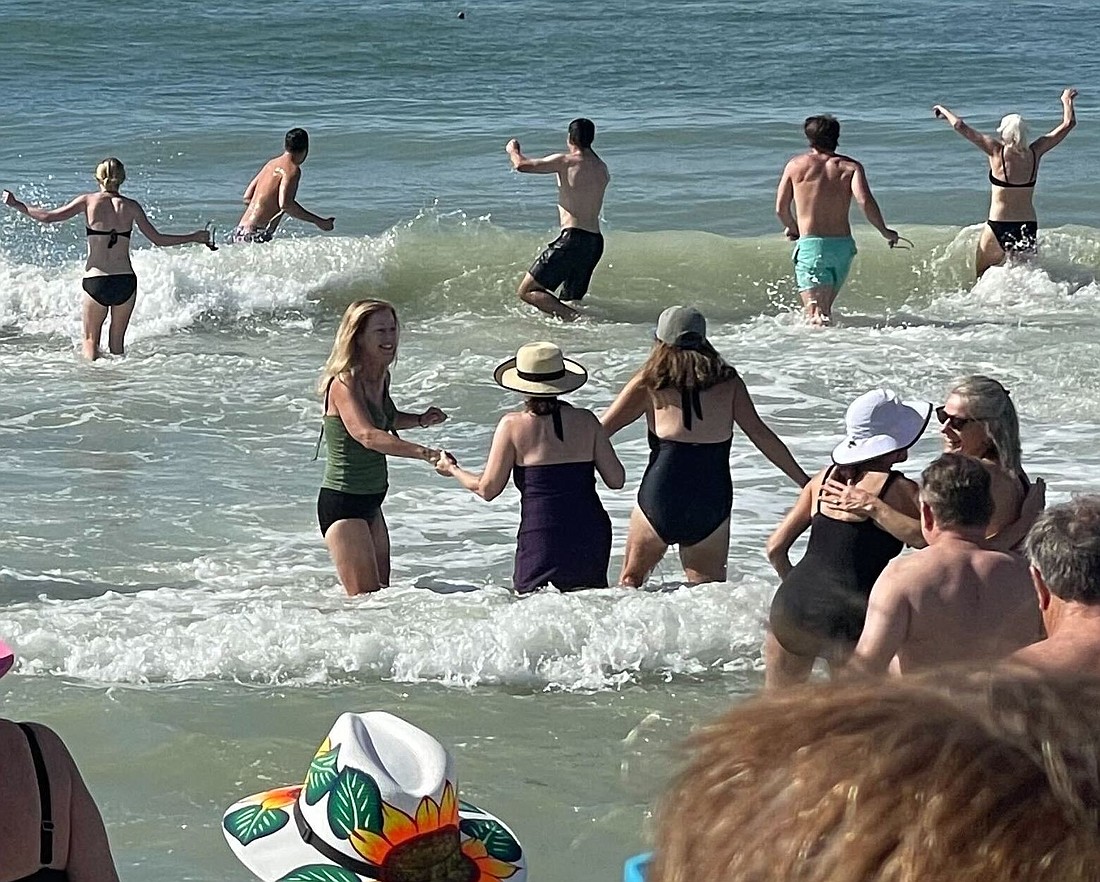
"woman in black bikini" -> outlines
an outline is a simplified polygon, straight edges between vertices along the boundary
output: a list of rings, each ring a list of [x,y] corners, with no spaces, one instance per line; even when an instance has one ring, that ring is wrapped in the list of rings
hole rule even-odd
[[[6,189],[0,197],[5,204],[43,223],[62,222],[84,212],[88,242],[88,256],[82,285],[86,295],[83,310],[83,355],[91,361],[98,357],[102,328],[110,312],[109,349],[112,354],[123,355],[125,334],[136,301],[137,279],[130,261],[129,241],[134,225],[156,246],[171,246],[189,243],[202,243],[213,249],[212,234],[206,229],[180,235],[162,234],[155,228],[138,202],[120,195],[119,189],[125,178],[125,170],[120,160],[108,157],[96,167],[95,176],[99,184],[98,192],[80,195],[64,206],[51,210],[23,203]]]
[[[620,584],[639,588],[670,546],[677,543],[688,583],[725,581],[729,542],[729,522],[733,496],[728,457],[735,422],[759,450],[799,487],[809,480],[786,446],[759,417],[744,381],[707,341],[705,318],[694,308],[677,306],[666,309],[658,320],[655,345],[647,361],[623,389],[600,419],[611,436],[645,414],[651,455],[631,518]]]
[[[1033,201],[1039,161],[1044,154],[1058,145],[1075,126],[1074,101],[1077,95],[1076,89],[1068,88],[1062,92],[1063,120],[1055,129],[1028,144],[1026,126],[1019,114],[1011,114],[1002,118],[997,139],[973,129],[946,107],[935,104],[933,111],[936,117],[946,119],[956,131],[987,154],[990,167],[989,178],[992,188],[989,218],[979,241],[976,260],[976,275],[980,278],[989,267],[1002,264],[1009,255],[1029,257],[1037,252],[1037,221]]]
[[[929,420],[933,406],[926,402],[903,402],[892,392],[877,388],[858,397],[846,412],[847,437],[832,451],[833,464],[819,472],[804,488],[798,500],[768,540],[767,555],[782,582],[773,600],[765,643],[766,687],[775,688],[805,681],[818,657],[826,658],[833,667],[841,665],[854,648],[862,632],[870,590],[887,563],[901,552],[904,543],[879,526],[872,518],[843,511],[828,504],[822,497],[822,487],[830,478],[859,488],[902,516],[918,517],[918,485],[891,467],[907,459],[907,449],[919,439]],[[811,533],[804,557],[793,568],[789,559],[790,547],[808,527]]]

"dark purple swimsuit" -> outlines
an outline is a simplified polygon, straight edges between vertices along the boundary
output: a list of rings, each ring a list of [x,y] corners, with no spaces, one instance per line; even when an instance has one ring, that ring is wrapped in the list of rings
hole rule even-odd
[[[513,467],[513,480],[521,495],[521,520],[518,532],[513,581],[516,592],[527,593],[550,584],[561,591],[606,586],[612,538],[611,522],[595,490],[595,463],[583,462]]]

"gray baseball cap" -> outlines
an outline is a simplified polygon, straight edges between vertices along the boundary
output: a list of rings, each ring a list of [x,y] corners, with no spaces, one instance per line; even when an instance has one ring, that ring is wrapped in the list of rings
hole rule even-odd
[[[656,339],[668,345],[683,348],[697,348],[706,338],[706,320],[702,313],[693,307],[685,306],[673,306],[664,310],[659,316],[655,334]]]

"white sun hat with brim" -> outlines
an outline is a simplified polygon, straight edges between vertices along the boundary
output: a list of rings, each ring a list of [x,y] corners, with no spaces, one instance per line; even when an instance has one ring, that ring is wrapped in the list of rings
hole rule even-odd
[[[552,342],[541,341],[525,344],[518,349],[515,357],[503,362],[494,370],[494,380],[504,388],[531,396],[553,396],[573,391],[587,382],[588,376],[587,370],[577,362],[564,357],[560,348]]]
[[[929,422],[933,405],[925,401],[903,401],[890,389],[875,389],[861,395],[850,404],[845,415],[846,438],[834,448],[832,455],[833,462],[839,465],[853,465],[911,447],[920,437]]]
[[[222,819],[223,832],[236,857],[264,882],[371,882],[390,880],[405,882],[525,882],[526,858],[513,832],[498,818],[458,799],[453,760],[443,745],[428,733],[402,719],[385,712],[342,713],[318,749],[302,784],[272,789],[240,800],[229,808]]]

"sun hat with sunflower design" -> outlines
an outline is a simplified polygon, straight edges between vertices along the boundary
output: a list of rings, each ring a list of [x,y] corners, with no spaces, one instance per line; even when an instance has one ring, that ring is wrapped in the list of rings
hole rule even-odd
[[[232,851],[247,868],[265,882],[489,882],[526,880],[526,858],[512,831],[496,817],[457,799],[452,757],[434,737],[410,723],[386,712],[342,713],[313,758],[303,784],[273,789],[238,801],[225,812],[221,826]]]

